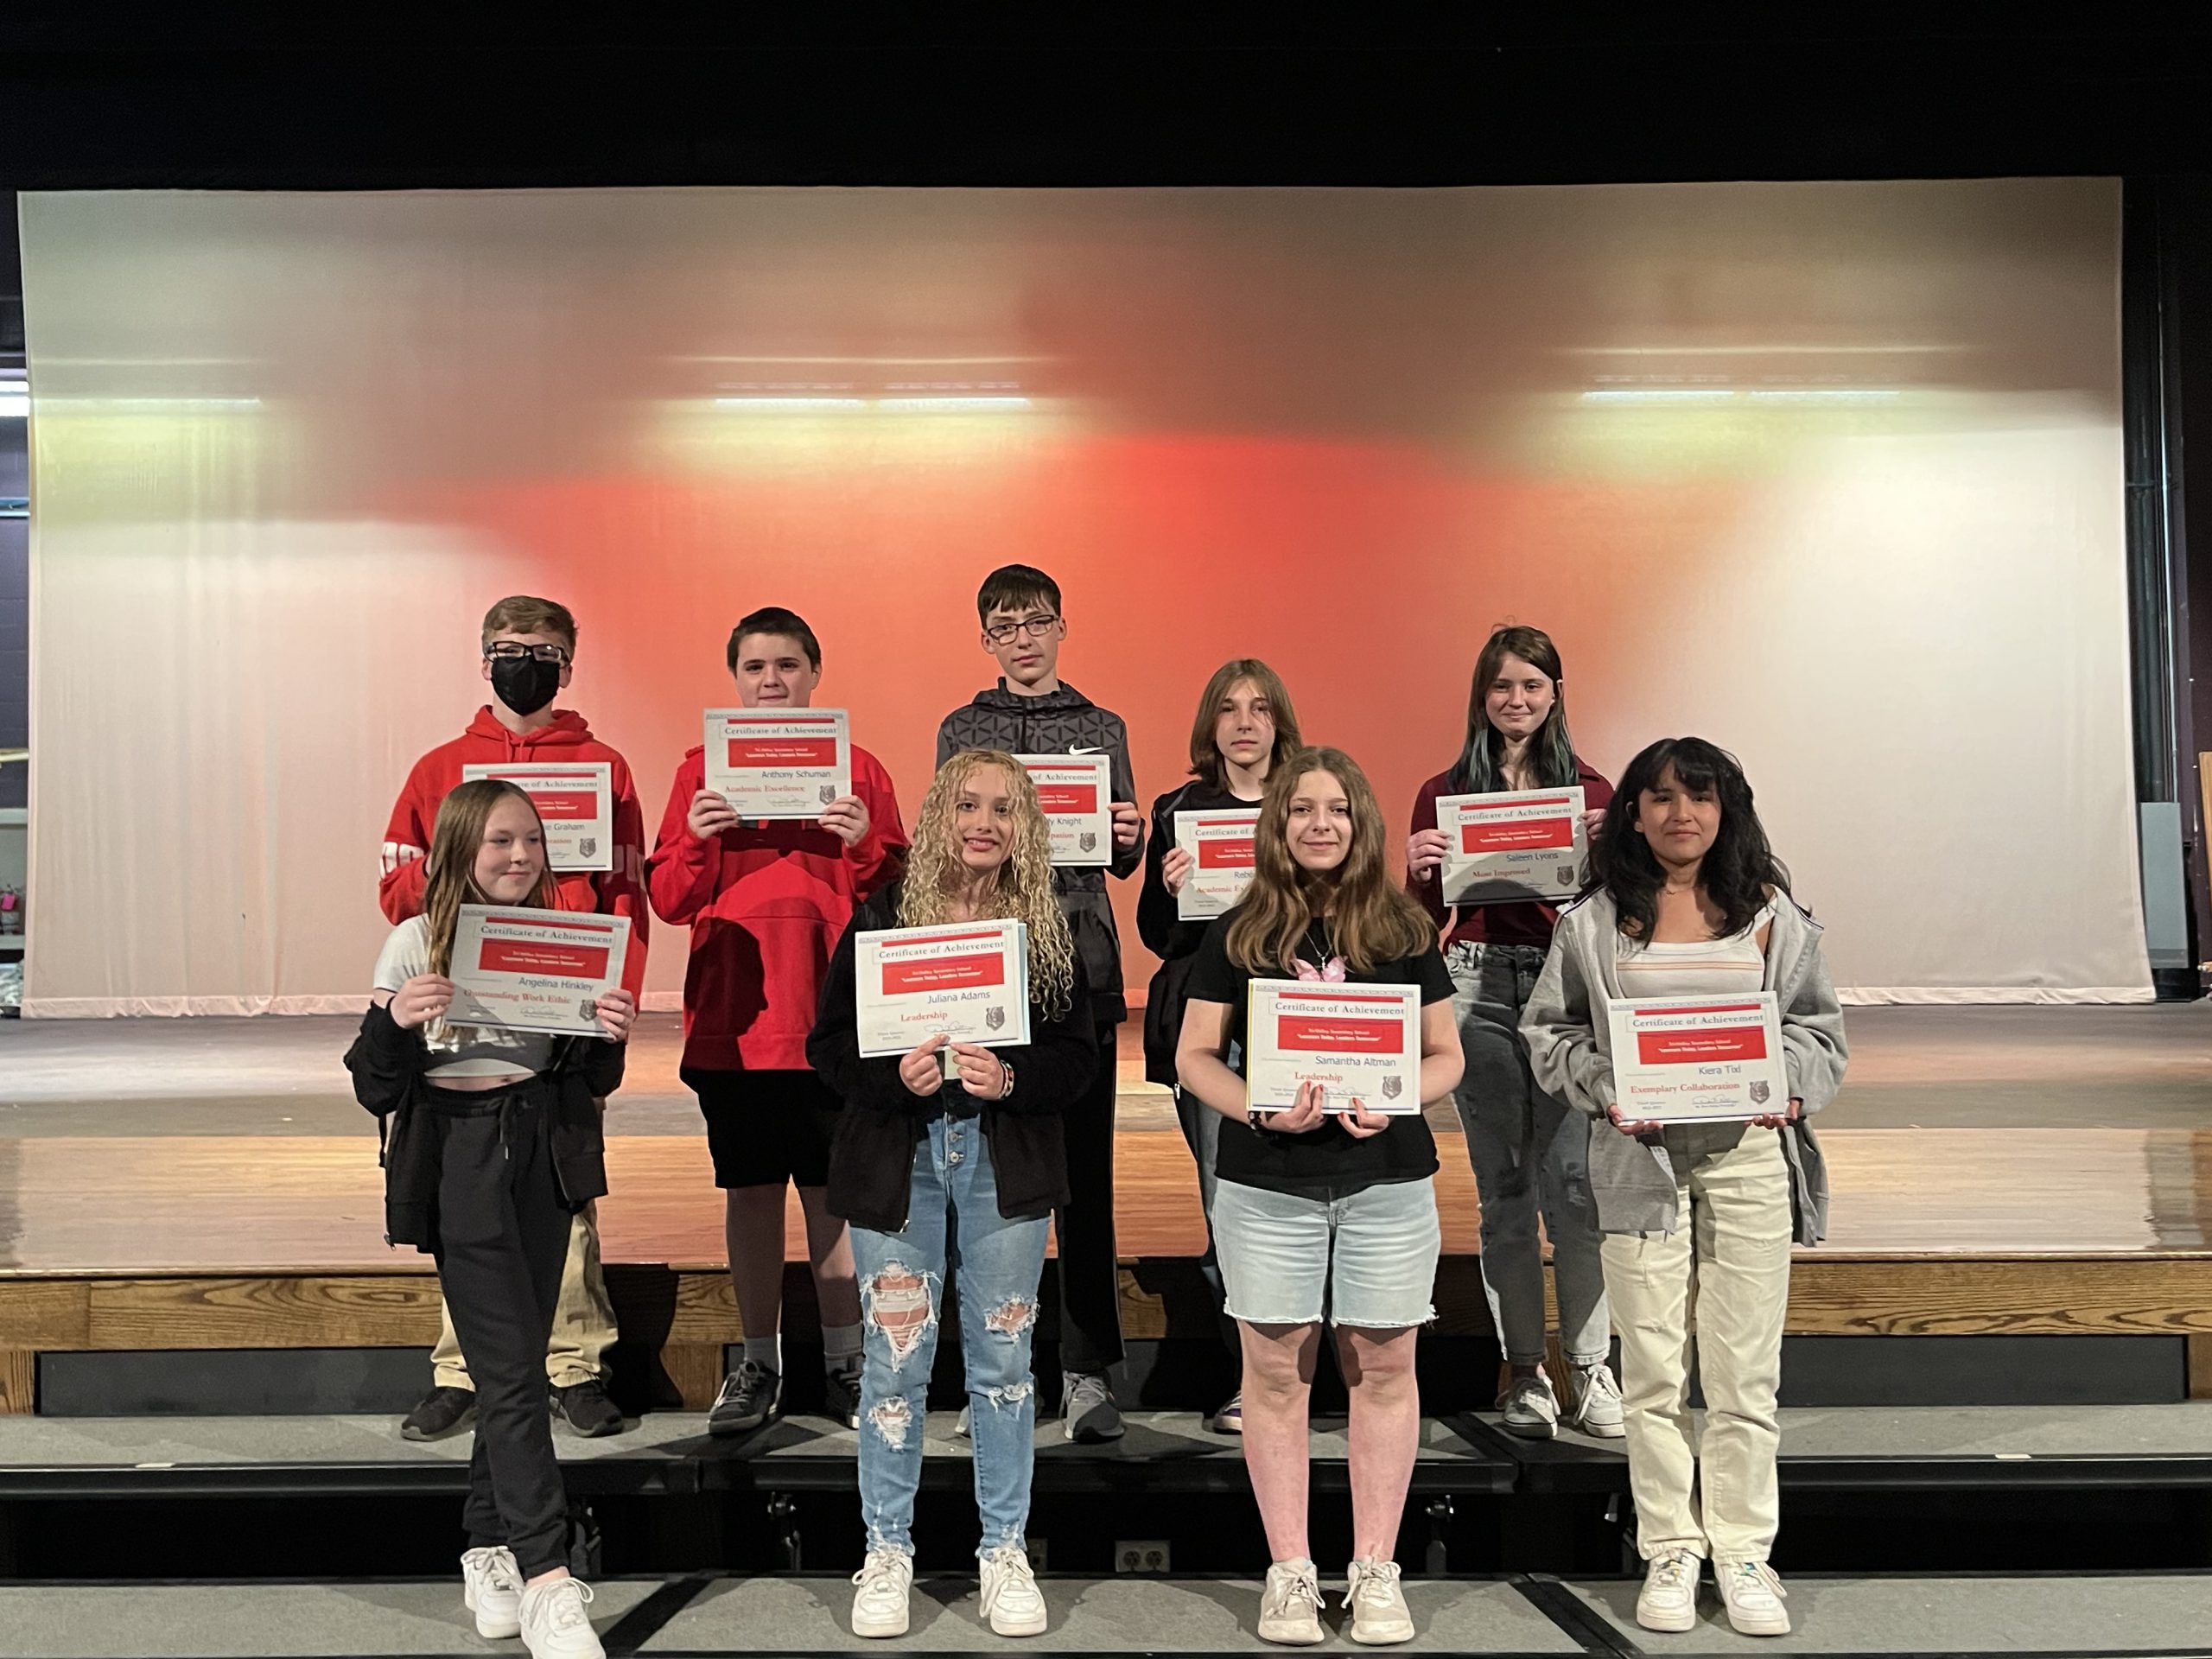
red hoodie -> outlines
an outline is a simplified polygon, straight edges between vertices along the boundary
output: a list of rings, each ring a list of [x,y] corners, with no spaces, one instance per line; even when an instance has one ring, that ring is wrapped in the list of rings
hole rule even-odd
[[[394,925],[421,912],[427,854],[437,811],[446,795],[461,782],[464,765],[544,762],[608,763],[613,804],[613,868],[605,872],[572,872],[557,878],[563,908],[628,917],[632,927],[623,983],[634,995],[641,995],[650,923],[643,888],[644,844],[642,812],[630,771],[620,753],[594,740],[583,717],[571,710],[556,710],[550,724],[524,736],[511,732],[486,704],[462,735],[425,753],[414,766],[394,807],[385,837],[379,903]]]
[[[677,768],[658,841],[645,868],[652,906],[661,921],[690,927],[690,952],[683,995],[684,1067],[711,1071],[809,1070],[805,1050],[831,957],[858,904],[901,874],[908,845],[890,776],[876,759],[855,745],[851,749],[852,785],[869,812],[869,832],[851,849],[817,823],[796,821],[747,822],[707,842],[691,834],[687,820],[693,798],[704,785],[703,748],[692,747]]]

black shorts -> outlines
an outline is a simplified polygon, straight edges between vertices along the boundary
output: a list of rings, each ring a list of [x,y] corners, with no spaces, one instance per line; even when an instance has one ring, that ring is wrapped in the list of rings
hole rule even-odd
[[[804,1187],[826,1186],[830,1145],[840,1106],[838,1099],[812,1071],[715,1071],[684,1068],[681,1079],[698,1094],[717,1186],[723,1189],[790,1183]]]

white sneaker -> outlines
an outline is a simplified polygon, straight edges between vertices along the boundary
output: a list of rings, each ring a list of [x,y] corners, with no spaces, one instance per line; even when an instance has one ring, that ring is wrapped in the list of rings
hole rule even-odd
[[[1409,1641],[1416,1630],[1401,1586],[1399,1563],[1359,1557],[1348,1565],[1345,1605],[1351,1617],[1350,1634],[1355,1642],[1368,1644],[1389,1644]]]
[[[1023,1548],[1007,1544],[982,1560],[980,1607],[995,1633],[1004,1637],[1043,1634],[1047,1625],[1046,1607]]]
[[[890,1638],[904,1636],[909,1628],[909,1597],[913,1573],[912,1557],[903,1551],[887,1548],[872,1549],[852,1581],[857,1587],[853,1601],[851,1620],[853,1633],[861,1638]]]
[[[1791,1628],[1789,1618],[1781,1601],[1787,1594],[1778,1576],[1764,1560],[1750,1560],[1715,1565],[1716,1578],[1732,1627],[1738,1633],[1750,1636],[1777,1636],[1788,1634]]]
[[[1678,1549],[1662,1553],[1648,1561],[1645,1580],[1636,1604],[1636,1618],[1641,1627],[1657,1631],[1679,1633],[1692,1630],[1697,1624],[1696,1603],[1702,1562],[1689,1550]]]
[[[465,1609],[474,1615],[477,1634],[487,1639],[512,1638],[520,1633],[519,1610],[523,1583],[515,1558],[505,1546],[470,1549],[461,1557]]]
[[[1522,1438],[1548,1439],[1554,1435],[1560,1414],[1559,1404],[1548,1373],[1540,1367],[1533,1376],[1514,1377],[1504,1394],[1499,1396],[1497,1406],[1502,1414],[1502,1427]]]
[[[1624,1408],[1619,1386],[1608,1363],[1603,1361],[1591,1366],[1572,1365],[1576,1397],[1567,1420],[1569,1426],[1596,1437],[1618,1438],[1624,1436]]]
[[[563,1577],[525,1586],[520,1597],[519,1614],[520,1633],[526,1649],[534,1659],[605,1659],[604,1649],[589,1620],[587,1607],[594,1597],[589,1586],[572,1577]]]
[[[1314,1645],[1325,1641],[1326,1634],[1319,1618],[1323,1602],[1315,1562],[1302,1558],[1274,1563],[1266,1574],[1256,1631],[1261,1639],[1281,1645]]]

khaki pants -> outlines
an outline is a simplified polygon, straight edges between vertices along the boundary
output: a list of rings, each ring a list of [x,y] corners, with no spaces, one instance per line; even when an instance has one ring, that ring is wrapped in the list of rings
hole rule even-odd
[[[546,1355],[547,1376],[554,1387],[569,1387],[601,1376],[604,1353],[616,1338],[615,1322],[605,1285],[593,1204],[573,1216],[552,1332]],[[474,1387],[450,1316],[442,1304],[442,1330],[432,1357],[435,1386],[468,1389]]]
[[[1793,1230],[1789,1172],[1778,1133],[1743,1124],[1669,1127],[1663,1137],[1676,1177],[1679,1227],[1674,1234],[1607,1235],[1602,1247],[1606,1287],[1620,1336],[1627,1450],[1643,1557],[1681,1548],[1722,1563],[1767,1560],[1778,1527],[1777,1402]],[[1688,1408],[1688,1378],[1694,1353],[1707,1406],[1701,1447]]]

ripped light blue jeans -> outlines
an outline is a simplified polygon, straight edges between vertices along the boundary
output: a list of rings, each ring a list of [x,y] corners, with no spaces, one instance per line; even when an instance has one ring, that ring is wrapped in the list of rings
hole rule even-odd
[[[1023,1547],[1031,1498],[1035,1412],[1032,1345],[1049,1219],[1009,1220],[1000,1215],[995,1179],[980,1120],[939,1117],[916,1147],[907,1224],[897,1234],[850,1227],[863,1309],[864,1340],[858,1478],[868,1547],[913,1554],[911,1528],[922,1466],[926,1393],[937,1348],[942,1294],[949,1268],[957,1289],[963,1366],[971,1412],[974,1478],[982,1527],[979,1558],[1008,1544]]]

